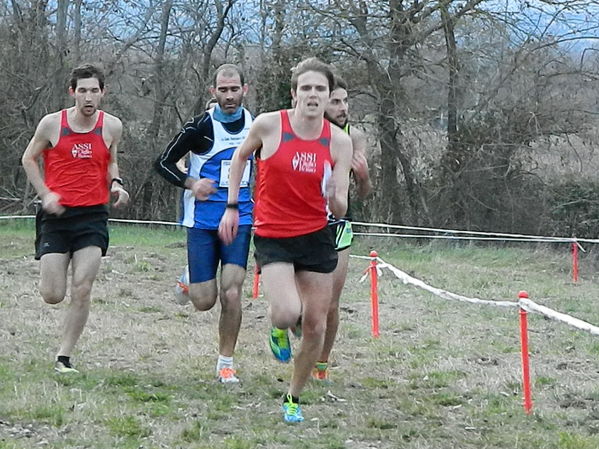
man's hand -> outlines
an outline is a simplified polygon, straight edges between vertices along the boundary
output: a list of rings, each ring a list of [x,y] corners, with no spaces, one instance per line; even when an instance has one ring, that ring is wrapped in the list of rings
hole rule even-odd
[[[60,215],[65,212],[65,208],[59,203],[60,195],[51,191],[49,191],[41,198],[43,210],[51,214]]]
[[[216,181],[208,178],[202,178],[195,181],[194,182],[191,187],[192,192],[196,199],[203,201],[207,200],[209,196],[217,191],[215,187]]]
[[[351,167],[356,176],[361,179],[365,179],[369,177],[367,160],[362,154],[354,152],[352,159]]]
[[[122,186],[115,182],[113,182],[111,188],[111,195],[117,200],[113,204],[114,207],[119,208],[124,207],[128,204],[129,200],[129,194]]]
[[[237,235],[239,223],[239,213],[238,209],[227,208],[224,213],[222,217],[219,225],[218,234],[221,240],[227,245],[231,244]]]

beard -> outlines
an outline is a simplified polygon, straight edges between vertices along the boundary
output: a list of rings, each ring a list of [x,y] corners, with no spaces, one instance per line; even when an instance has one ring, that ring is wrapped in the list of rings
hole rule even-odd
[[[346,125],[348,121],[348,116],[346,115],[341,115],[336,118],[331,117],[329,114],[325,113],[325,118],[338,127],[343,129]]]

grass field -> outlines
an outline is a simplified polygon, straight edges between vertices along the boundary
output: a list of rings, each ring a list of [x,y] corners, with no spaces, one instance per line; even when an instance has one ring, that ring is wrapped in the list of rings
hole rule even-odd
[[[256,448],[331,449],[454,448],[597,449],[599,445],[599,338],[532,314],[529,318],[534,410],[532,417],[523,414],[517,311],[448,301],[397,281],[387,270],[379,281],[381,338],[370,336],[369,284],[358,282],[368,261],[352,258],[341,310],[342,325],[335,350],[331,385],[310,383],[302,397],[305,423],[293,426],[282,423],[279,403],[290,378],[291,366],[275,363],[267,346],[268,323],[264,298],[251,300],[251,276],[246,280],[243,304],[244,317],[235,361],[242,384],[234,387],[219,385],[214,378],[218,309],[202,313],[174,303],[173,285],[185,262],[184,231],[112,225],[111,246],[94,288],[91,317],[73,359],[81,374],[67,377],[55,375],[52,370],[64,305],[48,306],[41,301],[37,288],[39,265],[32,257],[33,223],[0,222],[0,448],[137,448],[251,449]],[[433,243],[419,245],[401,240],[357,240],[353,253],[366,255],[373,246],[384,260],[430,284],[461,295],[496,300],[516,300],[518,290],[527,290],[534,301],[599,325],[598,287],[593,254],[582,254],[580,282],[572,284],[567,247],[491,247],[486,245]]]

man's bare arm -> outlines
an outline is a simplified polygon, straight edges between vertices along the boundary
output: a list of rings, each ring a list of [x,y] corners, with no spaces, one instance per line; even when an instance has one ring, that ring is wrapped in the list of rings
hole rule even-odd
[[[361,198],[365,198],[372,190],[372,186],[369,175],[369,169],[366,155],[367,141],[363,132],[355,128],[351,128],[351,138],[353,147],[352,168],[353,175],[357,185],[358,196]]]
[[[332,193],[329,197],[329,208],[336,218],[341,218],[347,213],[348,201],[349,176],[352,158],[351,159],[352,152],[346,150],[353,145],[349,136],[336,128],[332,128],[333,132],[331,140],[331,152],[334,162],[334,166],[332,174],[332,181],[334,188]]]
[[[40,169],[38,160],[44,150],[52,145],[51,140],[52,133],[55,129],[59,125],[56,120],[56,114],[50,114],[42,118],[22,157],[21,161],[29,181],[33,186],[42,202],[42,208],[47,212],[59,215],[64,212],[64,208],[59,202],[60,196],[49,189],[45,183]]]
[[[121,120],[113,116],[111,116],[106,120],[111,138],[110,151],[110,161],[108,165],[107,178],[108,185],[112,196],[116,197],[116,200],[113,205],[118,208],[126,205],[129,200],[129,194],[119,182],[111,180],[120,179],[117,155],[118,153],[118,147],[122,133],[122,125]]]
[[[227,207],[221,219],[219,226],[219,236],[225,244],[229,244],[236,238],[239,222],[239,211],[235,206],[238,202],[240,186],[241,181],[246,162],[252,153],[262,146],[264,133],[268,131],[268,119],[263,116],[259,116],[253,123],[245,139],[233,154],[229,174],[228,198],[227,203],[233,207]]]

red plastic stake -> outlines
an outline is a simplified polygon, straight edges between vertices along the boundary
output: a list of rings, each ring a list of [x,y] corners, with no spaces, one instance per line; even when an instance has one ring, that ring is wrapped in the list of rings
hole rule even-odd
[[[258,298],[259,294],[260,270],[259,272],[258,266],[255,266],[254,269],[253,287],[252,294],[252,298],[254,299]]]
[[[572,259],[573,269],[572,267],[573,282],[577,283],[578,279],[578,274],[579,270],[578,265],[578,243],[573,241],[572,246]]]
[[[369,268],[370,272],[371,282],[371,312],[372,332],[372,336],[376,338],[380,337],[379,330],[378,301],[378,282],[377,263],[377,259],[378,255],[376,251],[371,251],[370,254],[371,259]]]
[[[523,404],[526,414],[530,415],[533,407],[530,380],[529,358],[528,343],[528,334],[527,311],[521,307],[520,310],[520,325],[521,347],[522,370],[523,390],[524,395]],[[520,291],[518,295],[519,299],[528,298],[528,293],[525,291]]]

